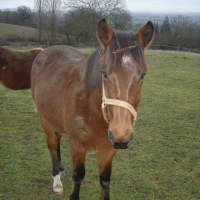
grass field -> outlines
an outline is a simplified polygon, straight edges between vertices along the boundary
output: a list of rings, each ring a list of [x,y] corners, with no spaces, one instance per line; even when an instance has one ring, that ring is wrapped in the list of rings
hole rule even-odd
[[[137,122],[135,128],[135,133],[134,141],[127,150],[119,150],[114,159],[113,164],[110,189],[111,200],[149,200],[166,199],[195,200],[200,199],[200,56],[192,55],[147,51],[147,59],[149,64],[149,68],[144,81],[142,98],[139,109]],[[72,167],[68,144],[68,140],[65,135],[62,139],[62,150],[63,165],[66,171],[66,177],[61,179],[65,190],[62,195],[57,195],[52,192],[51,162],[43,131],[37,114],[34,113],[34,108],[30,90],[22,91],[11,91],[0,86],[0,200],[60,200],[69,199],[72,183],[71,175]],[[86,161],[86,175],[81,187],[80,200],[97,200],[100,196],[100,190],[98,181],[96,161],[96,152],[89,152]]]

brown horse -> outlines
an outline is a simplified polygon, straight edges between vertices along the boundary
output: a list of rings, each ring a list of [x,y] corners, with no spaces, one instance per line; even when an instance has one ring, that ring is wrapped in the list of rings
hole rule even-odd
[[[30,76],[32,65],[33,62],[36,57],[36,56],[43,50],[39,48],[34,49],[29,52],[21,52],[13,51],[0,47],[0,82],[6,87],[13,90],[20,90],[27,89],[31,88],[31,80]]]
[[[31,74],[32,80],[32,88],[33,96],[47,140],[47,144],[51,154],[53,170],[53,191],[57,193],[63,193],[63,187],[59,176],[64,176],[64,170],[61,164],[60,145],[60,141],[63,133],[67,134],[69,138],[73,167],[73,186],[70,200],[78,200],[80,187],[82,181],[85,175],[85,169],[84,165],[87,151],[94,150],[98,150],[97,161],[99,172],[102,200],[109,200],[109,188],[111,173],[111,167],[113,158],[118,149],[124,149],[128,147],[133,139],[133,121],[135,121],[139,103],[141,98],[141,94],[143,78],[147,70],[147,66],[144,55],[144,49],[149,45],[152,40],[154,32],[153,24],[150,21],[138,31],[136,35],[130,32],[118,31],[114,31],[104,18],[97,25],[97,36],[101,46],[90,56],[85,56],[77,50],[71,47],[51,47],[40,53],[34,61]]]

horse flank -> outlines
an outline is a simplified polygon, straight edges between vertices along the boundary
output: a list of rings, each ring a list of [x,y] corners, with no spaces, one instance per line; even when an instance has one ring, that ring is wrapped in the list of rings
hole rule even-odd
[[[30,73],[32,66],[32,64],[34,60],[37,56],[43,49],[41,48],[37,48],[33,49],[28,52],[21,52],[9,50],[2,47],[0,47],[0,81],[6,88],[14,90],[20,90],[29,89],[31,86],[31,82]]]

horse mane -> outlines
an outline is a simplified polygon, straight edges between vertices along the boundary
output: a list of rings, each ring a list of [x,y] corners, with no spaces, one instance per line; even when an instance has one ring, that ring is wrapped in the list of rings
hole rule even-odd
[[[102,54],[102,48],[100,45],[91,55],[88,62],[86,74],[86,83],[87,87],[89,90],[93,90],[95,88],[101,83],[100,64],[99,60]]]
[[[144,49],[142,45],[139,41],[137,37],[133,32],[125,31],[117,31],[115,30],[113,39],[110,43],[106,48],[109,49],[109,58],[111,63],[119,63],[119,62],[122,58],[122,56],[126,53],[131,53],[133,56],[136,63],[142,68],[146,68],[147,64],[146,65],[146,60],[144,54]],[[92,90],[101,84],[101,75],[100,70],[104,64],[100,62],[101,55],[102,57],[103,55],[103,51],[101,46],[99,46],[93,53],[90,57],[88,62],[86,76],[86,83],[88,90]],[[116,69],[117,70],[121,65],[119,64],[115,64],[117,65],[113,65]]]

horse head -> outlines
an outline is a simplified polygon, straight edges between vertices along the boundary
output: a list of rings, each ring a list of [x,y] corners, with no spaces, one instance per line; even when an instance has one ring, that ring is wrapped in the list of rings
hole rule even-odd
[[[103,101],[103,109],[104,117],[109,124],[108,129],[108,137],[112,146],[117,149],[125,149],[130,145],[133,139],[134,132],[133,127],[133,123],[136,119],[139,104],[141,97],[143,79],[147,70],[147,65],[144,54],[144,51],[152,41],[154,33],[154,26],[150,21],[137,32],[136,35],[131,32],[121,31],[114,31],[104,18],[99,23],[97,27],[97,36],[102,47],[101,56],[99,61],[100,65],[100,70],[102,75]]]

